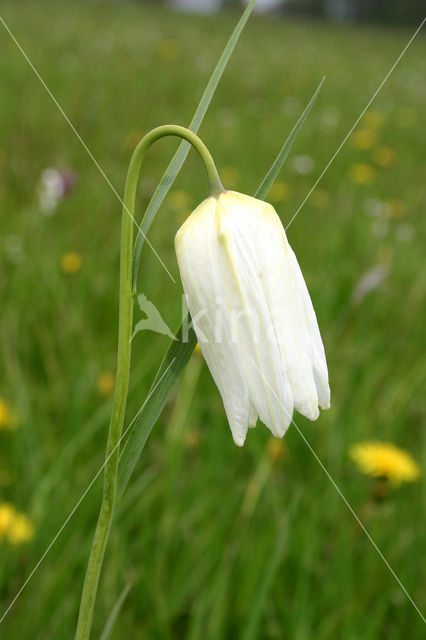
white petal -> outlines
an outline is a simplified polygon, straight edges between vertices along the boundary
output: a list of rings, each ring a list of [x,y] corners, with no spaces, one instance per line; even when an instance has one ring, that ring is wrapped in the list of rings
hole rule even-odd
[[[307,340],[307,344],[309,344],[311,354],[314,378],[318,396],[319,406],[323,409],[328,409],[330,406],[330,391],[328,377],[328,372],[325,353],[315,313],[309,293],[295,255],[290,247],[290,253],[294,268],[298,282],[297,290],[303,306],[306,325],[308,331]]]
[[[215,216],[217,201],[210,197],[198,208],[181,228],[176,237],[175,244],[183,286],[188,295],[187,299],[188,305],[203,355],[221,394],[227,416],[235,443],[239,446],[244,444],[249,422],[249,400],[246,384],[241,374],[236,346],[230,341],[229,326],[223,321],[228,316],[224,303],[227,298],[226,284],[219,269],[220,263],[219,254],[220,246],[217,240],[217,225]]]
[[[279,348],[275,340],[268,340],[268,331],[271,325],[271,313],[265,297],[263,259],[262,231],[265,227],[262,209],[252,207],[257,201],[252,198],[231,192],[227,192],[219,197],[219,206],[217,212],[219,223],[219,232],[223,249],[222,254],[221,270],[228,285],[230,303],[232,300],[234,325],[232,331],[251,401],[260,418],[276,436],[282,436],[290,423],[293,410],[293,396],[286,370]]]
[[[252,402],[250,400],[249,413],[249,428],[255,428],[257,423],[258,417],[258,416],[257,412]]]

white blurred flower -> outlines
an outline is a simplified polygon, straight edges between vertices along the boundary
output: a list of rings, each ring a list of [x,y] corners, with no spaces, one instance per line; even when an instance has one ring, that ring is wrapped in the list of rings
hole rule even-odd
[[[74,184],[75,180],[73,173],[67,170],[62,171],[56,168],[48,168],[42,171],[39,186],[39,199],[40,209],[47,215],[53,214],[59,202],[71,189]]]
[[[389,222],[385,219],[378,219],[374,221],[371,227],[371,232],[374,237],[378,238],[382,238],[386,237],[389,231]]]
[[[315,165],[313,158],[308,155],[300,155],[293,158],[292,167],[295,173],[302,175],[306,175],[310,174],[313,170]]]
[[[367,214],[373,217],[382,218],[387,218],[389,214],[389,207],[387,203],[378,199],[371,198],[366,199],[364,204],[365,210]]]
[[[297,97],[291,96],[285,99],[284,104],[284,111],[287,116],[292,116],[298,114],[302,108],[302,103]]]
[[[314,421],[319,415],[318,406],[324,409],[330,406],[330,394],[325,354],[312,303],[295,255],[289,245],[280,219],[270,204],[233,191],[226,191],[215,197],[209,197],[189,216],[176,235],[175,244],[181,277],[193,323],[202,352],[221,394],[235,443],[242,447],[249,426],[255,426],[259,417],[275,436],[282,437],[290,423],[294,408]]]
[[[415,235],[415,228],[410,223],[405,223],[398,225],[397,230],[397,236],[400,241],[405,242],[411,242]]]
[[[352,297],[355,302],[360,303],[367,295],[369,293],[379,287],[387,277],[389,273],[389,266],[384,264],[380,264],[365,273],[360,279],[353,290]]]
[[[340,114],[338,108],[332,105],[330,105],[323,110],[320,116],[320,123],[323,128],[329,130],[329,131],[333,130],[338,126],[340,118]]]
[[[171,5],[178,10],[185,11],[192,11],[200,13],[214,13],[220,9],[221,0],[169,0]]]

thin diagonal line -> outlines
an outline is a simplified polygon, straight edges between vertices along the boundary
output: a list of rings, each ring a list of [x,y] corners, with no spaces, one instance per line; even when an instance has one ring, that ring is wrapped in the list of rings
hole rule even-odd
[[[268,381],[260,370],[255,361],[251,358],[254,365],[264,380],[285,412],[289,417],[307,446],[325,473],[356,520],[391,573],[425,624],[426,620],[420,610],[383,554],[366,528],[342,492],[333,478],[327,470],[322,462],[298,426],[288,412],[281,401],[276,394]]]
[[[421,29],[426,20],[425,17],[406,45],[403,50],[394,63],[383,80],[380,84],[359,116],[352,127],[347,134],[326,166],[301,204],[285,228],[286,231],[292,223],[323,177],[348,139],[375,98],[409,47]]]
[[[49,552],[64,529],[95,482],[104,468],[106,464],[140,414],[157,387],[173,363],[175,359],[174,357],[154,387],[148,395],[145,401],[131,422],[122,435],[119,441],[104,462],[76,504],[60,528],[27,578],[0,619],[0,624],[1,624],[18,599]]]
[[[0,20],[3,25],[18,48],[35,74],[58,109],[95,165],[110,187],[113,192],[120,202],[154,253],[173,282],[176,282],[159,255],[140,227],[115,188],[94,156],[74,126],[65,112],[28,56],[2,17],[0,15]]]

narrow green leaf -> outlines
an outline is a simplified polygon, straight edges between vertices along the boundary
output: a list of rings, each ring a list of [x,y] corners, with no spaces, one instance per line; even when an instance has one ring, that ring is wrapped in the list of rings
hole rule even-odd
[[[190,358],[197,343],[197,338],[188,317],[176,334],[176,340],[173,340],[160,366],[147,399],[137,418],[121,453],[119,464],[118,491],[120,498],[124,490],[154,425],[162,411],[171,393]],[[188,330],[184,333],[185,326]]]
[[[190,148],[190,143],[182,141],[166,170],[157,187],[148,205],[136,238],[133,263],[133,283],[135,290],[138,270],[140,263],[141,253],[145,238],[160,206],[178,174],[185,160]],[[224,71],[257,0],[251,0],[243,13],[230,38],[210,78],[190,124],[189,129],[197,133]]]
[[[115,604],[111,611],[99,640],[107,640],[110,636],[112,630],[118,615],[123,605],[132,586],[132,582],[128,582],[125,586]]]
[[[269,190],[276,179],[291,149],[293,143],[299,131],[304,123],[316,100],[323,84],[325,79],[324,76],[308,104],[298,120],[279,153],[270,169],[257,190],[254,197],[261,199],[265,198]]]

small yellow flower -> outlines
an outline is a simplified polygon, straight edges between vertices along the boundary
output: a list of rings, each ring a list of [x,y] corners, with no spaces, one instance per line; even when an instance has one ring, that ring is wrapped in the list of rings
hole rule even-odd
[[[115,384],[115,377],[113,373],[105,371],[100,373],[97,380],[97,385],[100,395],[104,396],[108,396],[112,394],[114,390]]]
[[[202,352],[199,344],[198,341],[195,347],[194,351],[197,356],[202,356]]]
[[[323,209],[327,208],[330,204],[331,200],[330,194],[326,190],[322,189],[316,189],[312,194],[311,199],[312,197],[312,202],[315,207],[319,209]]]
[[[421,474],[420,468],[410,454],[391,443],[379,442],[362,442],[352,446],[349,451],[349,455],[355,462],[362,473],[375,477],[384,478],[395,484],[417,480]]]
[[[276,464],[280,463],[285,458],[286,452],[286,447],[283,441],[279,439],[273,438],[269,438],[267,443],[266,448],[267,455],[271,463]]]
[[[378,147],[373,153],[373,160],[378,166],[387,168],[392,166],[395,162],[397,154],[394,150],[388,147]]]
[[[369,110],[365,115],[363,119],[364,124],[369,128],[373,129],[377,129],[383,124],[384,118],[383,113],[378,110]]]
[[[375,169],[370,165],[362,163],[358,163],[351,166],[349,172],[349,176],[352,181],[358,184],[368,184],[372,182],[375,176]]]
[[[15,514],[14,508],[10,504],[6,503],[0,503],[0,541],[6,536],[9,530]]]
[[[3,429],[13,430],[18,426],[19,422],[18,417],[16,413],[8,404],[4,399],[0,397],[0,430]]]
[[[32,539],[34,534],[34,530],[33,526],[25,514],[16,513],[10,527],[8,532],[8,536],[9,542],[13,545],[18,545],[27,542]]]
[[[170,193],[168,200],[171,207],[176,210],[187,210],[190,206],[190,197],[188,192],[184,190],[175,190]]]
[[[353,133],[352,139],[352,143],[357,149],[362,150],[366,150],[371,148],[375,144],[376,140],[376,135],[374,131],[370,129],[361,129]]]
[[[239,171],[234,167],[228,166],[224,167],[220,173],[225,189],[232,189],[237,185],[239,177]]]
[[[7,424],[8,424],[9,412],[9,408],[5,401],[1,398],[0,399],[0,428],[6,428]]]
[[[165,39],[161,44],[160,50],[162,58],[167,62],[173,62],[179,58],[180,52],[180,47],[179,42],[175,39]]]
[[[78,253],[74,252],[68,252],[62,257],[61,262],[61,267],[64,273],[71,275],[77,273],[81,269],[82,263],[82,258]]]
[[[0,506],[0,541],[5,538],[13,545],[17,545],[29,541],[33,536],[34,531],[31,522],[24,514],[17,512],[13,506],[7,503],[2,503]]]
[[[276,181],[271,187],[268,195],[268,199],[273,202],[280,202],[286,199],[288,195],[289,191],[289,186],[285,183],[280,181]]]

